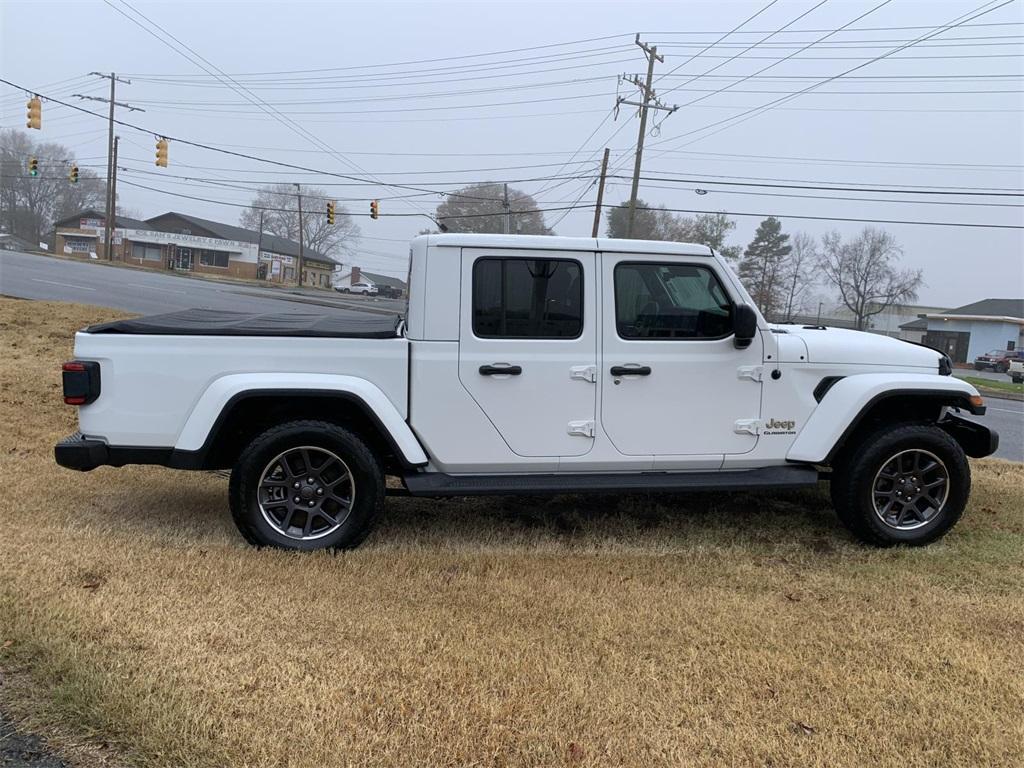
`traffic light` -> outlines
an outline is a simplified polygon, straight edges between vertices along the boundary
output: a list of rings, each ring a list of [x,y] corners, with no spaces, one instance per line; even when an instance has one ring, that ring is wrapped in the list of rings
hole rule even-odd
[[[33,96],[27,103],[27,127],[30,129],[41,129],[41,99],[37,96]]]
[[[168,141],[164,138],[159,138],[156,143],[156,158],[155,165],[161,167],[168,167]]]
[[[333,201],[327,201],[327,222],[331,225],[335,224],[335,211],[336,203]]]
[[[38,159],[35,157],[30,157],[28,164],[28,168],[29,176],[34,177],[38,176]]]
[[[379,200],[372,200],[370,203],[370,219],[379,219]]]
[[[69,179],[70,183],[77,183],[79,179],[79,170],[77,165],[72,165],[70,171],[69,175]]]

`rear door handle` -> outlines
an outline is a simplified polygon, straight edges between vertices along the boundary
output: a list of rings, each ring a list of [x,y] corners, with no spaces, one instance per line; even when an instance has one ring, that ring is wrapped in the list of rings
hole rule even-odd
[[[611,366],[610,371],[611,375],[615,377],[630,376],[647,376],[651,374],[652,370],[650,366],[640,365],[628,365],[626,366]]]
[[[520,365],[497,364],[479,366],[479,373],[484,376],[501,375],[508,375],[517,376],[522,373],[522,369]]]

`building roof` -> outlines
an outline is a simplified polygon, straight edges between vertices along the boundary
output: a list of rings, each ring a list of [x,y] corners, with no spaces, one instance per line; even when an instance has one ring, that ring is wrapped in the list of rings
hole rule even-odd
[[[85,209],[77,213],[55,222],[54,227],[70,227],[69,223],[74,223],[76,228],[79,221],[83,218],[90,218],[103,220],[105,217],[105,213],[94,209]],[[145,221],[119,215],[114,215],[115,227],[127,229],[137,229],[148,230],[153,228]]]
[[[284,255],[297,257],[299,253],[299,244],[295,241],[267,233],[261,234],[257,231],[225,223],[209,220],[183,213],[170,211],[148,219],[149,228],[153,228],[152,222],[167,216],[172,216],[213,233],[217,237],[228,240],[232,240],[262,245],[263,250]],[[338,263],[334,258],[309,248],[303,248],[304,258],[331,264]]]
[[[1024,298],[1012,299],[1001,299],[989,298],[940,313],[936,313],[936,316],[961,316],[965,315],[974,316],[1010,317],[1024,319]]]
[[[360,269],[360,275],[369,278],[374,284],[387,286],[404,290],[407,288],[406,282],[398,278],[373,273]]]
[[[912,321],[906,323],[900,324],[899,328],[903,330],[920,331],[926,331],[928,327],[927,318],[923,317],[920,317]]]

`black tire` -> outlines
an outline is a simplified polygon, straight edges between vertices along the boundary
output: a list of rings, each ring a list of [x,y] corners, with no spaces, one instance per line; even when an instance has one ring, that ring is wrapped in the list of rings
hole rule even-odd
[[[1011,378],[1012,383],[1017,384],[1024,383],[1024,375],[1012,375]]]
[[[996,372],[1001,373],[1007,373],[1009,369],[1009,363],[1000,363],[995,368]]]
[[[252,545],[307,551],[329,548],[348,549],[358,546],[372,530],[382,514],[385,484],[381,467],[366,443],[354,433],[333,423],[309,420],[286,423],[272,428],[257,436],[244,450],[231,475],[229,492],[232,517],[244,538]],[[343,520],[336,514],[339,523],[336,528],[314,538],[299,538],[287,535],[269,521],[270,511],[265,515],[261,508],[259,494],[264,471],[279,455],[301,447],[312,447],[316,451],[329,452],[339,459],[351,478],[354,495]],[[325,529],[331,527],[324,521],[322,525]],[[300,474],[308,474],[304,468]]]
[[[976,363],[975,362],[974,367],[976,371],[980,371],[983,370],[984,366],[980,363]]]
[[[868,435],[857,445],[844,452],[834,464],[831,486],[832,501],[840,521],[862,542],[883,547],[896,545],[921,546],[939,539],[953,527],[962,515],[970,493],[971,477],[968,461],[960,445],[942,429],[934,425],[904,424],[882,428]],[[909,451],[921,451],[938,458],[947,478],[945,500],[928,520],[911,529],[899,528],[884,522],[875,505],[875,483],[883,469],[896,455]]]

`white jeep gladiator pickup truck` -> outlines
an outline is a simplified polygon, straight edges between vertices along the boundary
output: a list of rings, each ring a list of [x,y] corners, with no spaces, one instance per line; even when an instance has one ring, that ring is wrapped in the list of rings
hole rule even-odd
[[[957,412],[984,413],[983,401],[972,386],[951,376],[950,358],[929,348],[878,335],[823,327],[770,325],[762,318],[726,260],[707,247],[689,244],[585,238],[444,234],[417,237],[411,244],[410,298],[406,317],[367,314],[357,320],[312,314],[258,315],[197,310],[92,326],[75,335],[75,359],[63,369],[65,402],[78,406],[80,431],[55,446],[57,463],[78,470],[137,463],[195,470],[231,469],[230,508],[240,531],[253,544],[305,550],[355,546],[367,536],[381,512],[386,491],[436,498],[482,494],[535,494],[779,489],[812,486],[829,476],[833,503],[840,520],[861,540],[878,545],[929,543],[951,529],[965,508],[971,484],[967,456],[989,456],[999,436]],[[404,488],[385,489],[385,475],[398,476]]]

